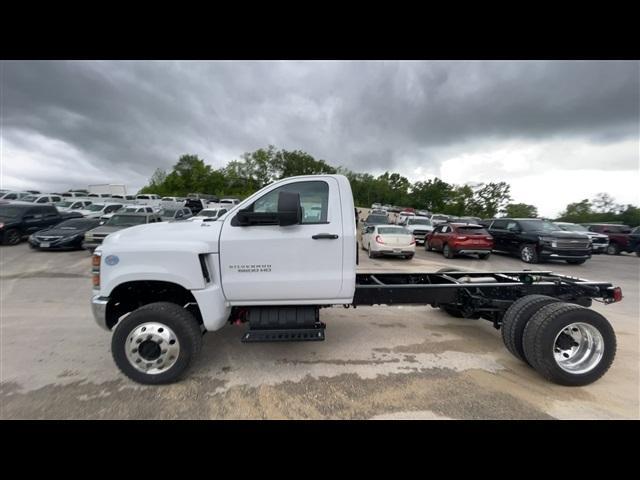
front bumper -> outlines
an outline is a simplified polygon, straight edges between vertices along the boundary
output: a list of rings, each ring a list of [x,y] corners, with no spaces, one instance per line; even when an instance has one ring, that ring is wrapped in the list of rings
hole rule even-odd
[[[586,251],[584,250],[571,251],[563,250],[557,250],[546,248],[544,248],[540,251],[539,256],[544,259],[572,260],[586,260],[591,258],[591,250]]]
[[[594,244],[596,243],[592,244],[592,252],[596,253],[605,252],[606,252],[607,248],[609,244],[608,243],[604,244]]]
[[[62,240],[58,240],[50,242],[44,242],[49,244],[46,248],[41,245],[42,242],[36,239],[29,237],[28,241],[30,245],[34,248],[38,248],[46,250],[72,250],[78,248],[78,244],[77,240],[68,240],[66,241]]]
[[[100,327],[108,331],[109,331],[106,321],[106,314],[107,306],[109,301],[109,297],[102,297],[98,294],[93,296],[91,302],[93,315],[96,322]]]

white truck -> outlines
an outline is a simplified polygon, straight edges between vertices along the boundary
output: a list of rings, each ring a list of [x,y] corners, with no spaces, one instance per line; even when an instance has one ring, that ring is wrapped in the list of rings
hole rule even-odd
[[[325,326],[319,319],[320,308],[338,306],[414,304],[430,305],[457,317],[488,320],[501,329],[506,348],[551,381],[566,385],[584,385],[599,379],[612,364],[617,343],[612,327],[602,315],[588,308],[593,298],[608,304],[622,299],[621,289],[610,284],[559,275],[546,271],[459,272],[452,269],[430,273],[357,273],[356,215],[349,181],[342,175],[316,175],[287,178],[274,183],[253,194],[215,221],[160,223],[132,227],[109,235],[92,258],[93,297],[92,308],[96,322],[104,329],[113,331],[111,346],[114,362],[126,376],[145,385],[173,382],[183,374],[201,347],[202,334],[216,331],[230,324],[245,324],[242,342],[324,340]]]

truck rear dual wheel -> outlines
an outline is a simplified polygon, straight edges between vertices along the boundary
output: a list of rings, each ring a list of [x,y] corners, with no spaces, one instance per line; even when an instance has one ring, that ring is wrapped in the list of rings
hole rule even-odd
[[[111,347],[112,355],[117,366],[130,379],[143,384],[166,384],[178,380],[187,369],[193,359],[201,349],[202,335],[200,326],[192,314],[177,304],[166,302],[156,302],[142,307],[132,312],[118,324],[113,335]]]
[[[557,302],[545,305],[536,312],[526,324],[523,334],[523,349],[525,357],[530,365],[545,378],[557,384],[569,386],[583,386],[594,382],[604,375],[610,367],[614,359],[616,351],[616,339],[612,326],[602,315],[590,309],[574,304]]]
[[[524,329],[531,318],[540,308],[546,305],[561,301],[555,298],[543,295],[528,295],[518,299],[508,308],[503,317],[502,321],[501,332],[503,341],[508,350],[516,357],[530,364],[524,353],[523,340]]]

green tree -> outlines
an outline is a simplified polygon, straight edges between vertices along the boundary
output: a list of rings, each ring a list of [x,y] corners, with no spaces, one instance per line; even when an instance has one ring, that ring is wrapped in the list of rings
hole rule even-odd
[[[536,206],[523,203],[510,203],[504,208],[503,212],[506,217],[519,218],[534,218],[538,217],[538,212]]]
[[[583,199],[582,201],[568,204],[564,211],[562,212],[557,220],[560,221],[575,223],[582,223],[590,221],[593,215],[592,205],[588,199]]]
[[[510,186],[505,182],[499,182],[497,183],[491,182],[487,184],[481,184],[475,189],[473,202],[476,215],[484,217],[494,217],[499,211],[504,209],[511,199],[510,192]]]
[[[422,209],[426,209],[435,213],[444,213],[455,186],[436,178],[425,182],[417,182],[413,184],[411,191],[413,199],[413,206]]]

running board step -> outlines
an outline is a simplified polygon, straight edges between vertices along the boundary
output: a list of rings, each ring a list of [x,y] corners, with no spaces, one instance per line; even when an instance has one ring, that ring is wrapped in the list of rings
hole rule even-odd
[[[250,329],[244,334],[241,341],[244,343],[263,342],[285,342],[308,341],[325,341],[325,324],[320,322],[315,328],[278,329]]]

